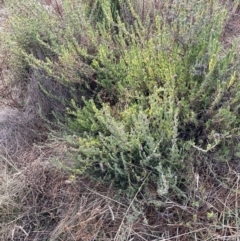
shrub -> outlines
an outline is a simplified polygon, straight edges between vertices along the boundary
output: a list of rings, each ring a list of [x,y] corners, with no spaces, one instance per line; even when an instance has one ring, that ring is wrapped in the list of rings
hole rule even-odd
[[[118,34],[114,36],[116,51],[112,51],[112,45],[100,44],[97,55],[91,66],[95,69],[97,81],[103,88],[98,97],[97,102],[92,100],[84,101],[85,105],[82,109],[74,105],[75,110],[68,112],[76,118],[70,121],[71,127],[79,133],[78,156],[77,166],[80,172],[87,172],[98,177],[102,177],[106,180],[112,180],[121,188],[136,191],[142,182],[153,183],[157,186],[157,193],[160,195],[168,193],[169,187],[174,188],[178,182],[175,177],[183,178],[183,172],[188,172],[188,168],[193,164],[189,157],[196,149],[203,155],[209,151],[230,153],[226,150],[234,143],[230,140],[234,135],[234,126],[240,124],[237,120],[238,110],[231,107],[228,96],[236,96],[238,104],[237,89],[239,85],[237,80],[234,63],[235,59],[234,49],[229,49],[225,54],[222,48],[220,39],[226,14],[225,10],[220,11],[217,4],[213,5],[204,1],[196,5],[192,4],[187,11],[185,3],[172,5],[174,15],[169,24],[169,19],[156,13],[151,27],[143,27],[135,21],[134,29],[129,30],[128,44],[126,43],[125,32],[119,28]]]
[[[163,4],[159,1],[150,1],[145,5],[141,5],[135,1],[64,1],[62,14],[44,10],[44,6],[31,0],[19,7],[18,1],[8,1],[13,16],[10,20],[15,36],[12,40],[15,44],[17,56],[23,60],[24,64],[22,70],[25,74],[32,73],[45,95],[58,100],[67,108],[68,125],[79,138],[74,143],[77,164],[72,168],[78,173],[86,173],[99,179],[112,180],[118,187],[131,193],[137,190],[144,183],[146,188],[150,185],[155,185],[158,195],[167,194],[170,189],[175,189],[193,163],[190,157],[197,150],[203,155],[211,151],[225,157],[234,146],[234,142],[239,134],[239,82],[236,70],[236,56],[233,48],[224,52],[220,40],[226,14],[225,10],[220,8],[218,2],[200,1],[167,1]],[[62,91],[59,96],[40,81],[39,74],[47,81],[66,87],[67,94],[62,99]]]

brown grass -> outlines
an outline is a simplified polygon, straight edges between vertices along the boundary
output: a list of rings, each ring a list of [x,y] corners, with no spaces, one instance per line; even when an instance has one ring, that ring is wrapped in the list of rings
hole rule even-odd
[[[238,190],[240,178],[237,166],[233,164],[210,161],[211,156],[205,160],[201,158],[202,166],[198,165],[192,173],[195,177],[194,181],[185,188],[186,199],[179,199],[176,195],[166,199],[156,196],[154,200],[149,192],[149,196],[142,196],[141,189],[131,201],[124,195],[120,195],[111,184],[105,185],[83,176],[73,176],[65,170],[57,168],[50,161],[55,157],[66,160],[71,165],[71,156],[67,156],[65,150],[69,148],[65,142],[47,142],[41,146],[36,146],[22,156],[25,161],[25,168],[13,170],[12,165],[5,165],[1,161],[3,168],[0,176],[3,180],[0,190],[1,209],[0,220],[1,230],[0,234],[1,240],[64,240],[68,241],[113,240],[119,241],[124,240],[156,240],[160,237],[164,240],[188,241],[193,240],[237,240],[239,227],[238,209],[240,198]]]

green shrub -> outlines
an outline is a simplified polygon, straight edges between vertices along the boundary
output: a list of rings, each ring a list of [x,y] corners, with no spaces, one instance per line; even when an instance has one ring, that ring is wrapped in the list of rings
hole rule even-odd
[[[182,178],[192,164],[189,157],[196,149],[203,154],[209,151],[220,152],[231,145],[234,129],[240,123],[237,119],[238,111],[231,108],[230,99],[234,96],[239,104],[237,90],[239,83],[236,77],[235,66],[231,67],[235,60],[234,49],[229,49],[225,54],[222,48],[220,39],[226,14],[224,10],[220,11],[217,4],[213,5],[204,1],[199,4],[188,7],[192,10],[187,12],[185,3],[173,5],[176,16],[170,24],[166,18],[156,14],[152,28],[142,28],[139,24],[129,33],[128,44],[126,44],[125,32],[120,29],[118,35],[114,37],[117,45],[116,52],[112,50],[113,46],[105,43],[99,45],[98,53],[91,66],[95,69],[97,82],[104,88],[99,94],[97,103],[92,100],[86,101],[83,108],[75,107],[75,111],[68,112],[76,118],[70,121],[72,128],[79,133],[79,142],[77,167],[81,167],[79,171],[86,171],[95,176],[114,181],[120,188],[136,190],[142,182],[155,183],[158,194],[163,194],[168,192],[169,187],[174,188],[177,182],[176,177]],[[231,90],[231,98],[226,100]]]
[[[157,6],[149,4],[144,6],[131,0],[121,1],[63,1],[63,15],[58,15],[53,12],[49,12],[32,0],[20,6],[17,1],[13,0],[8,2],[12,13],[10,20],[14,34],[11,41],[17,46],[17,55],[21,57],[25,63],[23,71],[37,70],[53,81],[68,87],[69,94],[64,106],[68,107],[67,115],[69,127],[77,134],[78,140],[74,144],[77,154],[74,170],[78,173],[84,173],[105,180],[112,180],[121,189],[126,189],[130,192],[138,190],[143,182],[147,185],[154,184],[159,195],[167,194],[170,188],[174,188],[192,165],[190,157],[197,150],[204,155],[211,150],[224,156],[233,148],[235,139],[239,136],[239,83],[234,48],[224,51],[220,40],[227,12],[219,7],[218,1],[169,1]]]

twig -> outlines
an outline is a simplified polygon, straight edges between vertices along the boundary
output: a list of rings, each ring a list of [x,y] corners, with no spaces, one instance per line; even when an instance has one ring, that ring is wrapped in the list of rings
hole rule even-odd
[[[111,198],[107,196],[105,196],[97,192],[90,188],[85,184],[83,182],[79,181],[86,189],[95,194],[99,196],[107,199],[116,203],[117,203],[122,206],[127,207],[127,206],[119,202],[118,201]]]
[[[237,235],[239,231],[239,222],[238,218],[239,220],[238,213],[239,208],[238,203],[238,196],[236,192],[235,210],[236,224],[237,230],[236,228],[237,232]],[[238,185],[240,177],[238,173],[237,175],[237,182],[236,180],[237,187],[237,191],[239,186],[240,185]],[[237,236],[237,241],[238,241],[240,240],[238,235]]]
[[[150,173],[150,171],[144,179],[141,185],[134,196],[126,211],[123,217],[117,232],[114,238],[114,241],[116,241],[118,239],[119,235],[120,232],[126,217],[130,209],[133,204],[133,202],[134,202],[137,195],[139,193],[143,186],[146,180]]]
[[[115,218],[114,214],[110,205],[107,205],[110,211],[112,217],[112,221],[116,220],[115,219]]]
[[[13,168],[18,172],[19,172],[19,171],[8,159],[2,155],[0,155],[0,158],[4,158],[2,159]]]

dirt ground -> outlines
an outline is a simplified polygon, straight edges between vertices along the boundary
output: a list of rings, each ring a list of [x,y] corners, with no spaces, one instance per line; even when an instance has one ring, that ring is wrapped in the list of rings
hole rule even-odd
[[[226,45],[226,46],[230,46],[233,42],[235,40],[237,40],[238,44],[237,44],[239,47],[238,47],[240,50],[240,5],[235,9],[233,10],[231,10],[231,7],[234,7],[230,5],[230,9],[231,13],[229,20],[228,20],[223,33],[222,40]]]

